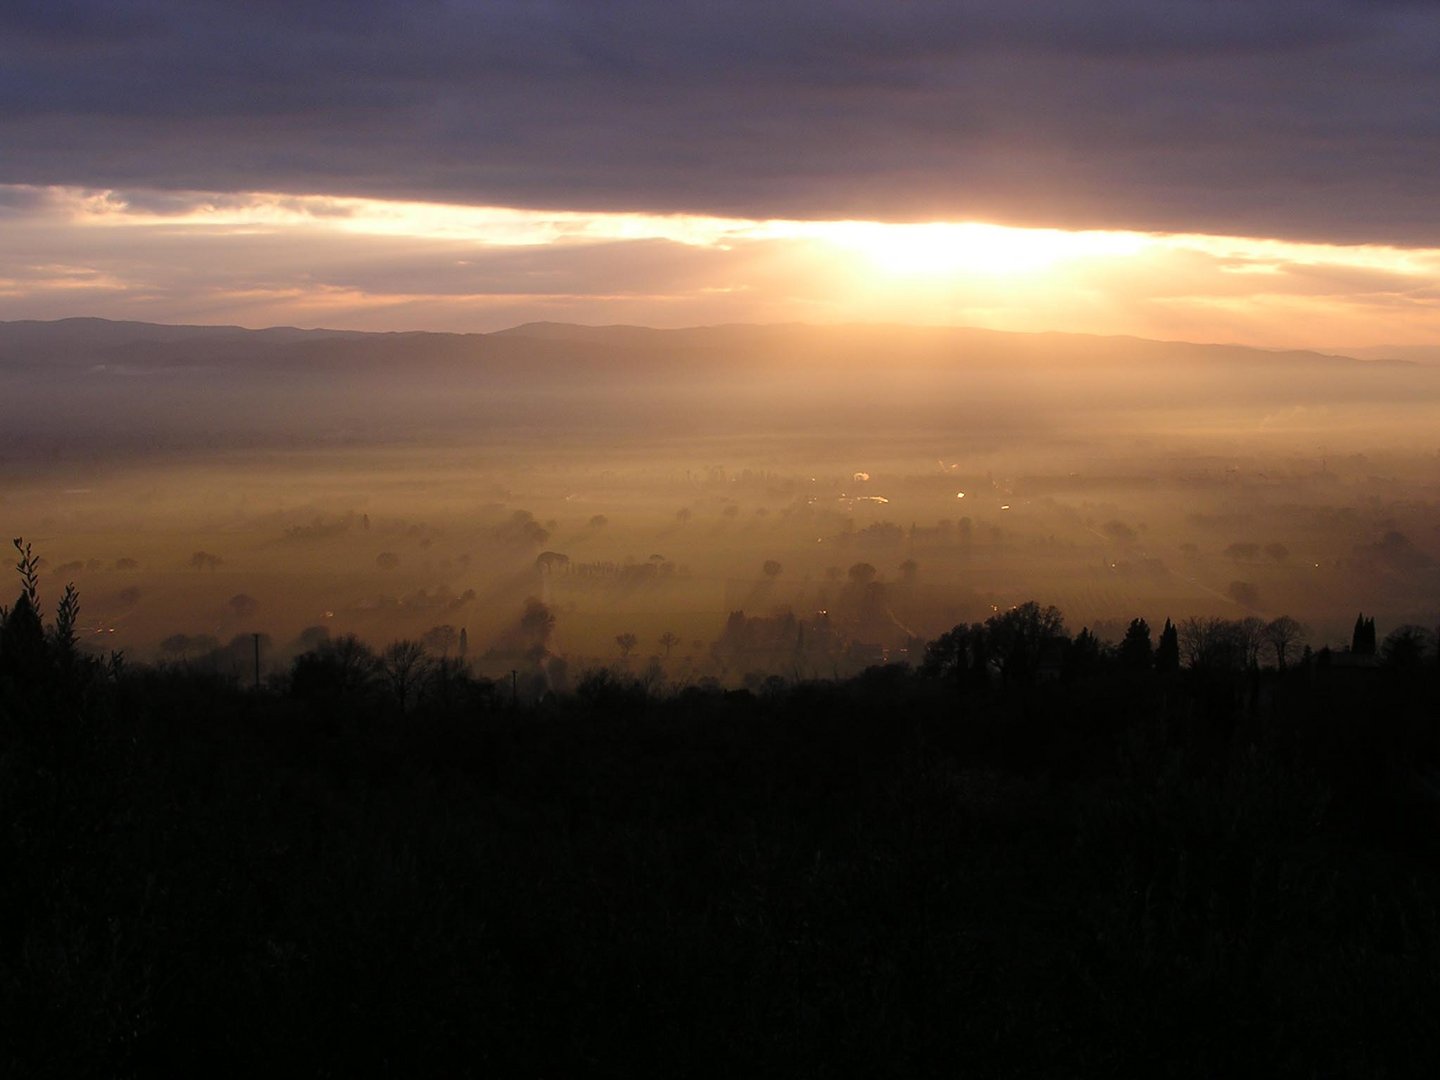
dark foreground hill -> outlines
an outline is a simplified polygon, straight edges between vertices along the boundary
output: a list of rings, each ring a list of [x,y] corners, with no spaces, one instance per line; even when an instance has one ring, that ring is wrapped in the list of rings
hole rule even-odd
[[[203,671],[90,664],[41,649],[12,613],[0,651],[0,1067],[8,1077],[204,1073],[525,1075],[1429,1076],[1440,1062],[1440,805],[1435,788],[1440,681],[1433,666],[1401,670],[1303,667],[1280,674],[1091,669],[1049,684],[1009,686],[881,667],[847,683],[769,684],[761,695],[699,688],[661,696],[622,676],[594,675],[572,696],[515,708],[505,690],[456,672],[416,708],[345,680],[296,677],[260,694]]]

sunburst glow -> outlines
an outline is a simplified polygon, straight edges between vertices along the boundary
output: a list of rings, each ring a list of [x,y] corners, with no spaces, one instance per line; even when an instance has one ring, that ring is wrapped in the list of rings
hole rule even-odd
[[[975,275],[979,274],[1012,275],[1036,272],[1070,259],[1098,256],[1108,257],[1136,255],[1154,242],[1141,233],[1018,228],[970,222],[906,224],[849,221],[823,224],[814,229],[815,234],[841,247],[861,253],[880,271],[903,276]]]
[[[983,222],[750,219],[710,215],[598,212],[449,204],[310,194],[125,191],[12,185],[0,188],[0,202],[13,205],[0,245],[0,314],[66,313],[83,297],[96,312],[114,317],[165,311],[170,318],[391,329],[419,325],[483,331],[537,318],[677,325],[749,321],[908,322],[1243,340],[1258,344],[1326,346],[1336,341],[1432,340],[1440,330],[1440,250],[1308,243],[1253,237],[1016,227]]]

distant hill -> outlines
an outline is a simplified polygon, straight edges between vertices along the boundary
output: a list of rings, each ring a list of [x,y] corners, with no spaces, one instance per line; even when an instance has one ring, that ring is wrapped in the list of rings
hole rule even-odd
[[[729,363],[816,358],[848,366],[869,356],[914,365],[1015,363],[1069,366],[1081,363],[1109,366],[1133,364],[1279,366],[1305,367],[1406,362],[1392,357],[1359,358],[1299,350],[1271,350],[1235,345],[1158,341],[1131,337],[1054,333],[1023,333],[964,328],[887,325],[727,325],[678,329],[658,329],[626,325],[598,326],[537,322],[487,334],[423,332],[381,333],[281,327],[254,330],[233,326],[182,326],[74,317],[66,320],[0,322],[0,363],[29,366],[42,362],[67,366],[141,368],[208,367],[237,363],[258,366],[403,364],[407,366],[501,363],[527,357],[547,362],[566,357],[580,370],[601,362],[613,369],[653,366],[659,353],[675,364],[723,351]]]
[[[1384,345],[1341,350],[1347,354],[1365,359],[1382,360],[1399,360],[1427,364],[1440,364],[1440,345]]]
[[[594,427],[619,432],[828,430],[945,428],[1039,430],[1083,422],[1119,428],[1123,421],[1102,419],[1121,410],[1180,410],[1213,424],[1222,410],[1283,410],[1440,402],[1440,367],[1295,351],[1058,333],[1014,333],[968,328],[889,326],[730,325],[679,329],[534,323],[491,334],[399,333],[165,325],[92,319],[0,323],[0,385],[10,406],[0,448],[89,441],[117,446],[305,442],[316,439],[462,437],[498,428],[542,431]]]

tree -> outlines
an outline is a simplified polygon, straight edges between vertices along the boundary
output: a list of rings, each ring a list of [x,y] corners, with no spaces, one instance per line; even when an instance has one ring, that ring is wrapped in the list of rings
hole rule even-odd
[[[352,634],[329,640],[320,641],[311,649],[296,657],[291,668],[291,693],[298,697],[343,699],[352,697],[369,689],[379,670],[379,659],[369,646]]]
[[[1357,617],[1352,634],[1351,652],[1356,655],[1372,656],[1376,654],[1376,631],[1373,617],[1367,619],[1362,612]]]
[[[1288,652],[1294,646],[1301,643],[1306,633],[1305,627],[1289,615],[1281,615],[1265,625],[1263,635],[1274,656],[1277,668],[1282,671],[1286,669]]]
[[[1179,671],[1180,664],[1179,638],[1177,629],[1168,617],[1159,638],[1155,654],[1155,670],[1162,674],[1172,674]]]
[[[204,570],[215,571],[223,561],[220,557],[202,550],[192,554],[190,561],[191,567],[197,570]]]
[[[958,624],[927,645],[921,669],[923,674],[933,677],[959,676],[965,670],[971,630],[964,624]]]
[[[775,560],[771,559],[764,562],[762,568],[763,575],[768,578],[773,579],[779,576],[782,572],[783,568],[781,563]]]
[[[1136,618],[1131,621],[1119,647],[1118,656],[1123,667],[1132,670],[1149,670],[1154,662],[1154,651],[1151,640],[1151,633],[1147,622],[1142,618]]]
[[[899,564],[898,568],[900,572],[902,581],[908,585],[913,585],[917,577],[919,566],[916,560],[907,558]]]
[[[407,710],[412,692],[417,690],[429,667],[429,660],[422,643],[409,639],[402,639],[391,643],[380,656],[380,664],[382,673],[401,710]]]
[[[635,648],[639,640],[637,636],[629,631],[618,635],[614,639],[621,652],[622,659],[627,660],[631,651]]]
[[[1053,606],[1042,607],[1034,601],[1027,602],[993,616],[985,623],[989,653],[1000,665],[1002,677],[1006,682],[1027,682],[1035,671],[1045,645],[1068,639],[1062,613]]]
[[[1065,654],[1063,667],[1067,677],[1072,678],[1083,677],[1095,671],[1101,665],[1101,649],[1099,640],[1086,626],[1078,633]]]
[[[535,564],[538,571],[543,574],[567,571],[571,562],[570,558],[562,553],[551,551],[543,551],[536,559]]]
[[[1250,642],[1245,624],[1216,617],[1203,617],[1191,616],[1179,625],[1179,642],[1188,666],[1195,669],[1218,670],[1238,670],[1246,665],[1250,658]]]
[[[532,512],[524,510],[516,510],[507,521],[496,527],[493,534],[499,541],[516,546],[532,545],[537,546],[543,545],[550,537],[550,530],[535,519]]]
[[[873,565],[865,562],[859,562],[852,565],[847,572],[850,583],[857,585],[867,585],[874,581],[877,575],[877,570]]]
[[[1386,637],[1380,650],[1381,662],[1387,667],[1399,671],[1413,671],[1419,668],[1432,646],[1430,631],[1418,625],[1406,624],[1397,628]]]
[[[681,642],[681,638],[671,631],[667,631],[659,637],[659,643],[664,650],[664,657],[667,661],[673,648]]]

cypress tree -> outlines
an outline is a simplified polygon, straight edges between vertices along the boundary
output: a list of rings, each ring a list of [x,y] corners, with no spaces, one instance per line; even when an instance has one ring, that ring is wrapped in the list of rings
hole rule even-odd
[[[1167,618],[1159,639],[1155,654],[1155,669],[1162,674],[1177,672],[1180,666],[1180,660],[1178,638],[1178,632],[1171,620]]]

